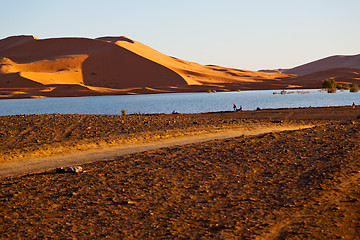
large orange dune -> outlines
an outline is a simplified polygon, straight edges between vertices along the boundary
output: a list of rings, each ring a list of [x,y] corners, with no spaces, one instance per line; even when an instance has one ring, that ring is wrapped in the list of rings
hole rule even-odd
[[[207,66],[179,59],[165,55],[145,45],[123,36],[119,37],[103,37],[95,39],[81,38],[64,38],[38,39],[32,36],[13,36],[0,40],[0,98],[56,97],[65,96],[84,96],[118,94],[134,94],[151,93],[205,91],[211,89],[222,91],[260,89],[307,88],[316,88],[321,86],[322,78],[318,76],[315,80],[309,79],[299,79],[296,75],[274,72],[269,73],[228,68],[212,65]]]

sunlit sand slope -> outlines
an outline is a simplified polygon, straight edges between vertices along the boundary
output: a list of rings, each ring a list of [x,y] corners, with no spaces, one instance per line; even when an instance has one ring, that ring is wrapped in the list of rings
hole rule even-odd
[[[165,55],[143,44],[123,36],[119,37],[103,37],[95,39],[81,38],[66,38],[38,39],[32,36],[15,36],[0,40],[0,98],[54,97],[63,96],[84,96],[114,94],[141,94],[148,93],[205,91],[212,89],[220,91],[260,89],[305,88],[315,88],[321,86],[323,76],[301,78],[283,73],[275,72],[270,73],[228,68],[212,65],[204,65],[179,59]],[[358,72],[355,68],[354,72]]]

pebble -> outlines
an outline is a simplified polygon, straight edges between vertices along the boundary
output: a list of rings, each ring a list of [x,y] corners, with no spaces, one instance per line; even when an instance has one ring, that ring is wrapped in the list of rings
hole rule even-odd
[[[83,172],[83,168],[80,166],[72,166],[70,167],[64,167],[56,168],[56,172],[60,173],[64,173],[69,172],[78,173]]]

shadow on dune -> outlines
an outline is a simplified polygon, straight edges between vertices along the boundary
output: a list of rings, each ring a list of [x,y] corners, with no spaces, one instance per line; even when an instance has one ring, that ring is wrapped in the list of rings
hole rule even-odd
[[[86,85],[99,87],[114,88],[119,89],[139,87],[179,86],[187,86],[187,82],[177,73],[153,61],[149,60],[122,47],[110,43],[104,42],[104,48],[90,54],[88,58],[83,63],[82,68],[84,83]]]
[[[20,85],[21,87],[22,88],[40,88],[44,86],[44,85],[35,81],[23,77],[18,73],[11,73],[7,74],[1,74],[0,77],[0,88],[8,89],[11,88],[19,88]]]

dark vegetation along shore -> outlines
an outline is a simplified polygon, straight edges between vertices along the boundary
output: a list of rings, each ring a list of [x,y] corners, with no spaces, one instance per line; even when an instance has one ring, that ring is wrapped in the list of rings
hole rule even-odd
[[[103,238],[118,239],[360,239],[360,127],[360,108],[341,107],[337,108],[290,109],[247,112],[180,115],[113,116],[59,115],[40,115],[1,117],[1,152],[40,156],[36,152],[51,146],[70,148],[78,143],[85,146],[91,142],[116,142],[147,141],[174,136],[179,136],[194,131],[199,133],[234,128],[251,130],[258,126],[269,128],[276,124],[310,125],[314,127],[301,130],[262,134],[159,149],[115,158],[82,166],[85,172],[76,174],[66,173],[56,173],[53,168],[46,171],[1,178],[0,207],[0,239],[99,239]],[[2,162],[20,160],[15,158],[4,158]]]

